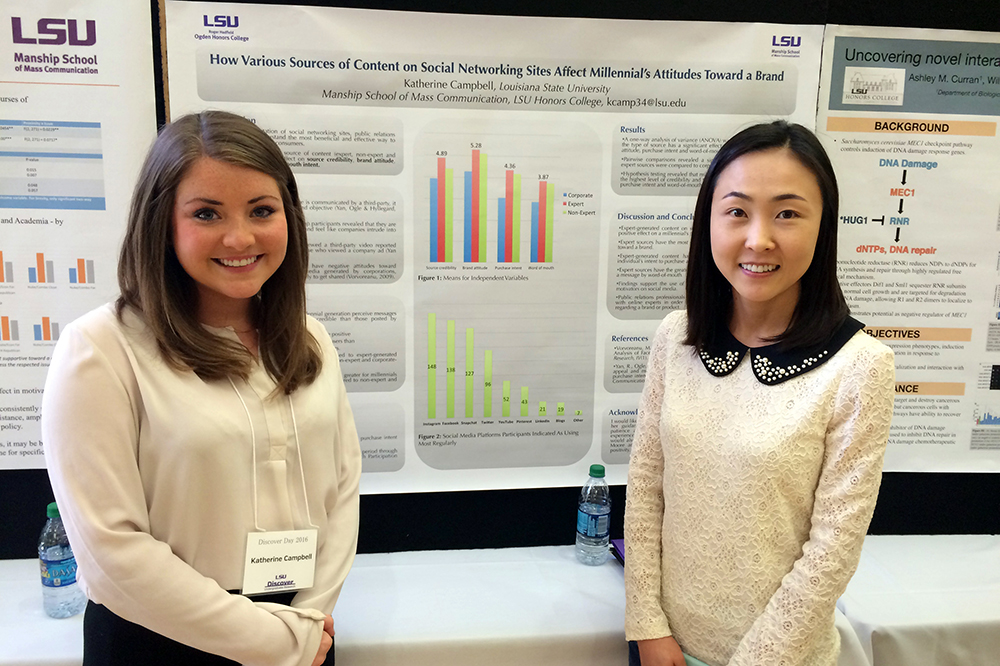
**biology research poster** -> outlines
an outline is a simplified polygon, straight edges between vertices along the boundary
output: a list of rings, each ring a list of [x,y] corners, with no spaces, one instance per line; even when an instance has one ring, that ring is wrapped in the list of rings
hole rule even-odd
[[[1000,467],[1000,144],[996,135],[1000,113],[1000,34],[830,26],[827,30],[818,125],[841,179],[840,280],[854,315],[868,325],[867,331],[894,349],[897,378],[895,408],[885,466],[890,471],[997,471]]]

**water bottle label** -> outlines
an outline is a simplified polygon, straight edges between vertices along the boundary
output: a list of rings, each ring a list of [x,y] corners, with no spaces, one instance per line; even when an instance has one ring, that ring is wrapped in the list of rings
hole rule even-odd
[[[41,574],[41,578],[43,586],[48,587],[62,587],[76,583],[77,566],[74,557],[62,560],[49,561],[42,559],[40,560]]]
[[[609,535],[609,514],[595,515],[588,514],[582,510],[578,510],[578,517],[577,532],[584,536],[589,537],[603,538]]]

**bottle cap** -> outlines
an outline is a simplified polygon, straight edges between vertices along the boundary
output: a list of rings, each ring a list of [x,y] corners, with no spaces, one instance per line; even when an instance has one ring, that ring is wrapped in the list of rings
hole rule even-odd
[[[46,513],[48,518],[54,518],[61,517],[56,502],[52,502],[47,505]]]
[[[600,478],[605,478],[605,469],[603,465],[598,464],[594,464],[590,466],[590,471],[589,473],[591,477]]]

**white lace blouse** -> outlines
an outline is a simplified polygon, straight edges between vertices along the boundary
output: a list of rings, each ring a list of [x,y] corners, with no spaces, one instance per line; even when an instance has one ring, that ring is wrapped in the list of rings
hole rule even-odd
[[[748,350],[733,339],[702,355],[682,343],[686,333],[686,314],[680,310],[663,319],[652,346],[631,455],[625,524],[626,558],[626,636],[633,641],[673,635],[685,652],[715,666],[835,665],[840,643],[834,624],[835,604],[855,570],[877,496],[894,395],[893,352],[863,332],[853,319],[829,345],[789,357],[769,347]]]

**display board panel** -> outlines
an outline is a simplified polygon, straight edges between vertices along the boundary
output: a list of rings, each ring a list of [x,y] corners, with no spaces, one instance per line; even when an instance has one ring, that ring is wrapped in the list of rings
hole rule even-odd
[[[827,26],[818,127],[837,170],[841,189],[839,262],[841,283],[855,316],[868,324],[868,332],[894,349],[897,375],[895,410],[885,466],[890,471],[1000,471],[1000,188],[1000,143],[996,134],[1000,113],[1000,33]]]
[[[0,60],[0,369],[0,469],[44,468],[39,422],[42,390],[51,353],[61,329],[79,315],[117,296],[116,270],[118,247],[123,232],[133,184],[145,151],[156,131],[149,3],[116,3],[62,0],[12,1],[0,7],[0,44],[5,57]]]
[[[577,485],[592,462],[606,463],[612,483],[623,483],[650,336],[664,313],[681,306],[685,248],[695,193],[708,161],[725,138],[751,122],[780,117],[814,125],[822,27],[478,16],[212,3],[166,3],[170,116],[217,107],[247,115],[274,137],[291,161],[302,191],[310,232],[309,311],[324,324],[337,344],[358,423],[365,459],[363,493]]]

